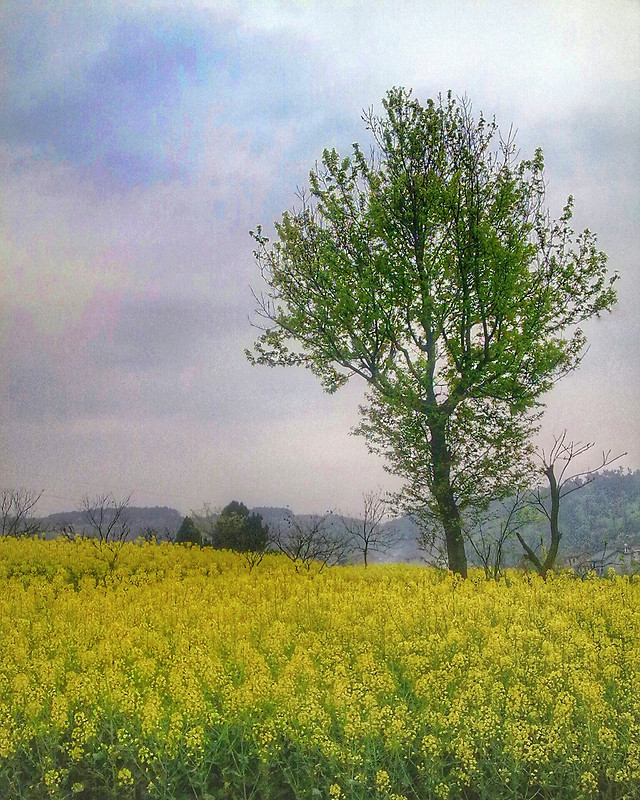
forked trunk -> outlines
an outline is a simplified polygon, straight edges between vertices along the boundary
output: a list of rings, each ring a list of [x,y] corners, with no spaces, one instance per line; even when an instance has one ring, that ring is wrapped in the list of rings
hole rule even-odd
[[[553,465],[549,465],[545,470],[545,474],[549,481],[550,489],[551,507],[549,517],[551,537],[551,542],[549,550],[543,566],[542,576],[546,579],[546,575],[549,570],[553,569],[557,557],[561,536],[559,528],[560,487],[555,477]]]

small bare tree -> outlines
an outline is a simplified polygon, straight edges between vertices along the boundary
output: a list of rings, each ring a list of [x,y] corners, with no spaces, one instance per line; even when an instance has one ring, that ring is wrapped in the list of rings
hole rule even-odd
[[[527,494],[525,490],[517,490],[514,496],[500,501],[494,510],[490,509],[479,514],[465,530],[465,534],[475,554],[483,568],[487,579],[499,580],[504,573],[505,547],[514,534],[528,522],[527,516],[523,512],[527,505]]]
[[[15,536],[32,536],[41,531],[41,523],[33,517],[33,511],[44,491],[35,491],[24,489],[0,489],[0,537]]]
[[[131,533],[131,529],[126,512],[130,502],[130,495],[121,500],[116,500],[113,494],[107,493],[91,498],[87,495],[83,495],[81,509],[93,538],[100,544],[126,541]]]
[[[548,482],[548,488],[538,486],[529,493],[528,505],[543,514],[549,522],[550,530],[550,540],[548,549],[543,547],[540,556],[519,531],[515,533],[525,553],[525,557],[543,578],[555,565],[562,536],[559,526],[559,513],[562,498],[595,480],[598,471],[623,457],[627,452],[611,457],[611,451],[603,452],[599,465],[593,468],[568,474],[571,463],[591,450],[595,445],[591,442],[586,443],[567,441],[567,432],[565,429],[560,436],[555,436],[553,445],[548,453],[542,448],[535,452],[540,465],[540,473],[544,475]]]
[[[172,544],[175,542],[177,531],[166,525],[161,528],[157,528],[152,525],[147,525],[142,528],[140,536],[144,542],[151,543],[156,543],[167,542]]]
[[[266,549],[249,549],[238,552],[249,572],[250,572],[261,563],[266,553]]]
[[[56,533],[64,539],[64,540],[72,542],[87,538],[84,530],[77,530],[75,526],[71,523],[68,523],[56,528]]]
[[[111,492],[91,498],[87,495],[83,496],[80,510],[83,514],[89,539],[97,548],[108,567],[109,573],[113,573],[119,555],[123,546],[130,537],[131,529],[127,514],[131,495],[118,501]]]
[[[330,513],[302,520],[290,515],[282,524],[273,527],[270,533],[271,543],[294,563],[296,571],[302,569],[311,572],[314,565],[318,566],[318,574],[326,567],[343,562],[350,549],[349,534],[344,526],[337,527]]]
[[[371,552],[386,552],[400,540],[400,530],[396,527],[383,525],[385,519],[389,517],[389,500],[383,494],[381,489],[363,492],[362,497],[363,502],[361,519],[345,519],[344,523],[351,540],[352,549],[362,555],[364,567],[367,567]]]

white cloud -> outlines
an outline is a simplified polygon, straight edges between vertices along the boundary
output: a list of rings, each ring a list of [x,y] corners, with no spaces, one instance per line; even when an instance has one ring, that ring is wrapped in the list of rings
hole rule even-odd
[[[0,270],[2,366],[10,365],[31,414],[17,414],[14,399],[0,398],[1,441],[7,464],[1,477],[10,484],[43,486],[61,496],[144,490],[145,503],[168,501],[185,511],[207,500],[222,505],[233,497],[252,504],[288,503],[298,510],[356,509],[361,490],[391,483],[359,438],[348,437],[362,389],[356,385],[327,398],[309,373],[249,367],[241,351],[252,342],[250,284],[260,285],[248,230],[261,222],[266,228],[294,203],[294,193],[325,145],[348,151],[352,141],[366,139],[359,115],[363,105],[376,104],[392,84],[412,85],[420,99],[448,89],[468,93],[476,109],[496,114],[501,127],[516,124],[524,156],[539,144],[545,148],[554,214],[570,191],[576,195],[576,225],[593,227],[620,274],[621,301],[613,316],[589,327],[592,349],[580,370],[551,393],[547,431],[567,426],[573,438],[594,438],[605,447],[630,449],[629,464],[640,465],[637,406],[640,273],[638,214],[639,25],[640,5],[630,2],[414,2],[204,2],[21,3],[4,6],[5,37],[29,19],[38,19],[33,42],[43,43],[43,62],[32,62],[23,86],[37,94],[80,73],[106,51],[116,22],[125,15],[152,30],[158,15],[221,35],[200,40],[222,48],[227,59],[209,79],[185,88],[185,106],[199,114],[197,157],[187,175],[154,184],[104,187],[97,173],[42,152],[5,145],[0,149]],[[196,329],[178,324],[181,312],[197,318]],[[72,45],[80,29],[82,47]]]

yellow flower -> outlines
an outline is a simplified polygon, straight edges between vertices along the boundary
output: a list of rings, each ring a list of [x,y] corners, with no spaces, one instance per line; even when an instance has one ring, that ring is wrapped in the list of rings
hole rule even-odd
[[[44,783],[50,790],[58,786],[60,782],[60,775],[59,770],[51,769],[44,773]]]
[[[376,774],[376,787],[378,792],[385,793],[389,792],[390,786],[390,779],[387,771],[383,770],[378,770]]]
[[[391,787],[392,765],[408,751],[416,764],[415,783],[408,796],[455,797],[489,773],[504,785],[553,785],[558,775],[575,774],[574,796],[595,797],[601,782],[622,784],[621,793],[640,779],[640,711],[634,681],[640,667],[640,579],[576,580],[561,575],[546,582],[511,572],[508,583],[486,582],[476,573],[466,583],[426,568],[400,565],[337,568],[313,575],[298,573],[285,559],[270,554],[249,574],[237,554],[164,545],[123,545],[111,579],[104,580],[102,556],[90,542],[0,539],[0,794],[8,792],[2,777],[37,740],[51,757],[33,778],[55,798],[67,779],[66,767],[78,776],[93,753],[106,753],[110,764],[133,758],[148,774],[140,788],[130,769],[115,770],[120,790],[143,788],[168,757],[187,772],[225,737],[237,742],[239,730],[250,731],[248,746],[267,767],[292,752],[309,754],[311,772],[319,756],[333,766],[330,798],[348,798],[352,781],[388,800],[400,800]]]
[[[134,782],[133,776],[129,769],[123,768],[118,771],[117,778],[119,785],[126,786],[132,786]]]

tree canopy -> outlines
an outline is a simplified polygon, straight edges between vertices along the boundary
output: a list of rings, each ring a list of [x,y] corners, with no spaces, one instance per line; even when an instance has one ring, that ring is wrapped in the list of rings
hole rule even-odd
[[[546,207],[543,151],[520,161],[512,135],[501,137],[496,122],[473,116],[470,103],[447,96],[423,105],[403,88],[393,88],[383,101],[384,115],[363,114],[373,142],[370,158],[357,143],[350,157],[341,158],[335,150],[325,150],[296,211],[284,213],[271,243],[258,226],[256,255],[268,290],[256,296],[262,332],[248,356],[252,362],[270,365],[303,365],[318,375],[326,391],[333,392],[357,374],[370,388],[360,427],[371,448],[387,455],[389,469],[406,478],[405,504],[428,510],[443,529],[450,568],[464,575],[467,568],[462,514],[466,510],[513,490],[514,477],[528,470],[531,434],[535,429],[545,391],[580,362],[586,339],[578,324],[612,306],[616,298],[605,255],[597,249],[595,236],[587,230],[577,236],[571,228],[573,200],[569,198],[559,220],[552,220]]]
[[[175,540],[177,544],[184,544],[189,543],[200,546],[202,545],[202,536],[200,532],[197,528],[193,519],[191,516],[185,516],[180,527],[177,532]]]
[[[261,515],[251,512],[244,504],[237,501],[231,501],[221,512],[213,527],[212,538],[212,546],[218,549],[228,549],[243,552],[264,552],[268,544],[268,527],[263,524]]]

